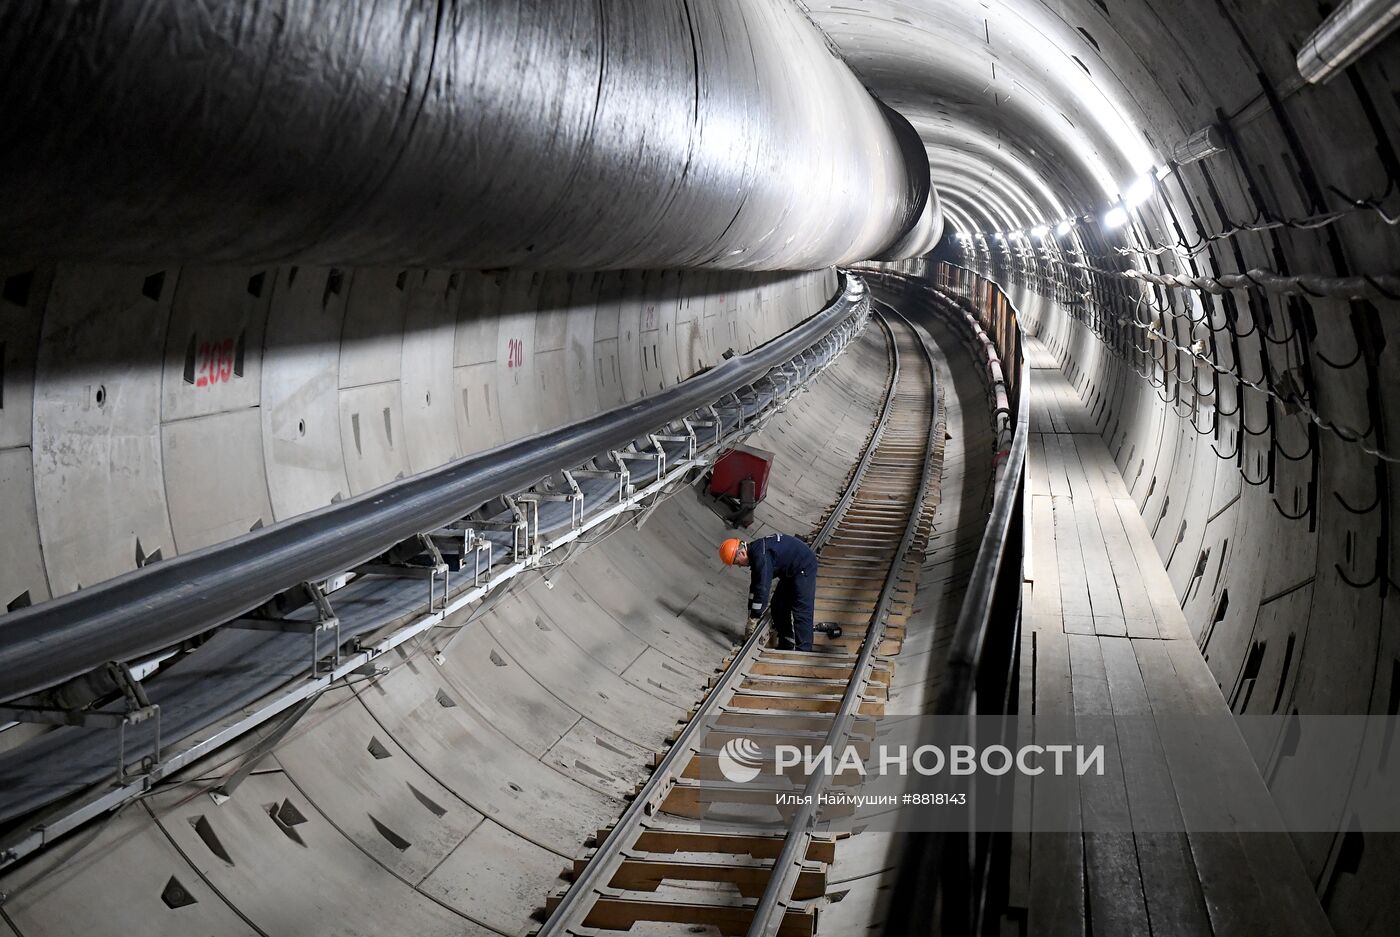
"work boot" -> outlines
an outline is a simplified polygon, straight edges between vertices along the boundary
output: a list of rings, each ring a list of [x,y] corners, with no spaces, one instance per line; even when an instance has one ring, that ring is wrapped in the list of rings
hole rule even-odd
[[[795,645],[792,641],[785,638],[779,638],[776,647],[777,650],[784,651],[790,651],[795,649]]]

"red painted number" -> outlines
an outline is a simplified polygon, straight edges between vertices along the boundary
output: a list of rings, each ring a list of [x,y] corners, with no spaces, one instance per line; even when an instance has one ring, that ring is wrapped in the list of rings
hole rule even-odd
[[[508,340],[508,351],[507,364],[508,368],[523,367],[524,357],[523,340],[516,338]]]
[[[231,381],[234,371],[234,339],[228,338],[221,341],[205,342],[200,344],[197,351],[195,386],[201,388]]]

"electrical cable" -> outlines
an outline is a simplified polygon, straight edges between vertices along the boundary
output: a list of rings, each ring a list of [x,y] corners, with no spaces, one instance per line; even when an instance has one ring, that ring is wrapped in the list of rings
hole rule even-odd
[[[1214,242],[1231,238],[1243,234],[1282,229],[1303,230],[1317,230],[1331,225],[1343,219],[1357,215],[1374,214],[1387,226],[1400,225],[1400,211],[1392,216],[1381,206],[1379,198],[1358,199],[1350,197],[1333,186],[1329,187],[1349,203],[1349,207],[1305,217],[1259,220],[1268,216],[1262,211],[1256,213],[1255,219],[1249,222],[1232,222],[1222,231],[1201,236],[1194,243],[1180,240],[1175,243],[1141,247],[1114,247],[1117,253],[1127,255],[1160,255],[1169,253],[1186,258],[1193,258],[1204,251]]]

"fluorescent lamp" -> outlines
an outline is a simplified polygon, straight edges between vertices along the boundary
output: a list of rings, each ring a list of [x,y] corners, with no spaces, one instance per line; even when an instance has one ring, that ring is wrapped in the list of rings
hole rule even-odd
[[[1121,204],[1112,208],[1103,218],[1104,225],[1109,228],[1116,228],[1122,226],[1128,219],[1127,211]]]
[[[1059,223],[1055,230],[1057,235],[1061,237],[1069,234],[1072,226],[1070,220],[1066,220]]]
[[[1035,227],[1030,232],[1037,237],[1043,240],[1045,239],[1049,231],[1048,226],[1042,224]]]
[[[1137,178],[1128,188],[1124,198],[1127,207],[1134,207],[1146,201],[1152,196],[1154,189],[1154,182],[1151,173],[1145,173]]]

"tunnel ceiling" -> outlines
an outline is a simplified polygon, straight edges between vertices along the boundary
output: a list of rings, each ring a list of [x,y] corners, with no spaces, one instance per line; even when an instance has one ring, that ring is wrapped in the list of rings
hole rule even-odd
[[[966,3],[953,0],[874,0],[857,4],[807,0],[807,12],[876,95],[905,115],[920,133],[928,149],[932,170],[954,229],[993,231],[1023,228],[1106,207],[1141,174],[1167,162],[1172,147],[1215,118],[1206,103],[1213,93],[1224,106],[1243,103],[1258,90],[1211,83],[1221,75],[1197,67],[1212,58],[1238,62],[1239,54],[1227,8],[1217,3],[1126,4],[1113,0],[1056,3],[1018,2]],[[1283,36],[1306,34],[1322,19],[1304,8],[1270,17],[1285,27],[1273,41],[1291,69],[1292,53],[1281,45]]]

